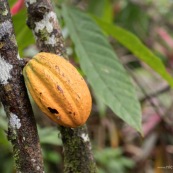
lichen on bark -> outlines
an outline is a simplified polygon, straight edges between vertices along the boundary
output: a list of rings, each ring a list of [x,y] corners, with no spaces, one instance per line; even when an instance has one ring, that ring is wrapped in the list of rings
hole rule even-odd
[[[44,52],[48,52],[55,53],[61,56],[66,56],[65,53],[65,48],[61,32],[60,28],[58,24],[57,18],[55,12],[53,11],[52,4],[51,5],[50,1],[42,0],[35,1],[34,4],[32,0],[25,0],[28,13],[28,18],[27,23],[30,29],[32,29],[33,32],[36,39],[37,44],[40,50]]]
[[[61,127],[59,128],[62,135],[62,138],[64,150],[64,172],[67,173],[96,173],[96,167],[95,163],[91,149],[91,144],[89,138],[84,138],[84,136],[88,136],[87,128],[86,125],[85,125],[78,128],[67,128]]]
[[[4,107],[4,109],[8,118],[8,140],[11,141],[13,148],[13,154],[16,165],[16,171],[22,173],[43,173],[43,162],[42,157],[36,125],[33,114],[30,102],[27,93],[22,74],[22,68],[19,57],[17,45],[15,38],[11,17],[8,4],[6,0],[0,0],[0,99]],[[31,159],[35,159],[34,164]],[[40,168],[38,171],[38,167]]]

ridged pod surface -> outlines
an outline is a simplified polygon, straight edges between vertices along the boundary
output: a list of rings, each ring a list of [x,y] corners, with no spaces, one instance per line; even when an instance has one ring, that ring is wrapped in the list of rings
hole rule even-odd
[[[67,127],[76,127],[80,126],[84,124],[88,118],[91,110],[92,102],[90,93],[86,83],[75,67],[63,58],[54,54],[42,52],[34,56],[26,65],[23,70],[23,73],[25,80],[26,85],[32,97],[40,109],[52,120],[60,125]]]

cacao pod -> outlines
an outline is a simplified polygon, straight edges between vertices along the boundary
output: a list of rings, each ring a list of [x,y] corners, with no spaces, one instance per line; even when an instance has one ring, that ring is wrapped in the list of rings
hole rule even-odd
[[[91,110],[92,102],[90,93],[86,83],[75,67],[63,58],[57,55],[49,53],[42,52],[34,56],[26,65],[23,70],[24,80],[25,78],[25,83],[33,99],[41,110],[43,112],[52,120],[60,125],[67,127],[76,127],[80,126],[84,124],[88,118]]]

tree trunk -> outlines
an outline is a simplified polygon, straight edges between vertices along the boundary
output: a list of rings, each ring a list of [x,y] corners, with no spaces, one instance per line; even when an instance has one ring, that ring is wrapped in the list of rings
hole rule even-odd
[[[43,173],[43,163],[39,140],[36,125],[34,118],[32,109],[29,100],[23,78],[22,73],[23,64],[19,57],[17,45],[15,38],[11,17],[8,4],[6,0],[0,0],[0,98],[4,107],[6,114],[8,118],[8,138],[11,142],[13,147],[13,155],[15,160],[17,172],[24,173]]]

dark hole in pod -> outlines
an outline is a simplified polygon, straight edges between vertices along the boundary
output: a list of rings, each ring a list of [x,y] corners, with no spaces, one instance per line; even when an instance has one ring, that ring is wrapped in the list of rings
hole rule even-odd
[[[59,114],[59,112],[57,110],[50,107],[48,107],[49,111],[54,114]]]

